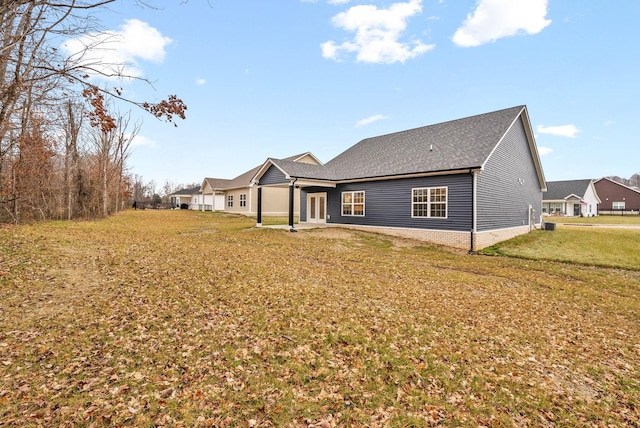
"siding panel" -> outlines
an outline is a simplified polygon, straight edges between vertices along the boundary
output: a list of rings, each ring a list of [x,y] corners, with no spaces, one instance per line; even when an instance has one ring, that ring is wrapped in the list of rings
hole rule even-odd
[[[263,186],[268,185],[288,183],[289,182],[283,172],[272,164],[262,176],[259,181],[259,185]]]
[[[461,174],[459,175],[415,178],[356,183],[340,184],[334,189],[309,187],[302,194],[302,204],[301,215],[306,221],[306,194],[314,192],[327,192],[327,223],[407,228],[418,228],[439,230],[470,231],[471,227],[471,174]],[[422,187],[441,187],[445,185],[448,189],[448,215],[447,219],[431,218],[411,218],[412,189]],[[341,194],[346,191],[365,191],[365,216],[342,216],[341,209]]]
[[[529,224],[529,204],[535,209],[536,220],[540,216],[542,209],[542,194],[521,117],[516,122],[507,133],[487,162],[484,170],[478,173],[477,198],[477,231],[484,231],[521,226]]]

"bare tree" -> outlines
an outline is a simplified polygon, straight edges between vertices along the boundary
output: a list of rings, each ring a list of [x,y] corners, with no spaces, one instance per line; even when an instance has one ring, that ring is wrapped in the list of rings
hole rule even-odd
[[[97,22],[92,19],[90,11],[110,4],[116,0],[0,0],[0,209],[17,222],[20,217],[20,207],[29,206],[40,211],[40,217],[60,215],[64,212],[66,218],[72,218],[80,213],[106,215],[111,212],[110,197],[115,201],[115,210],[122,206],[123,194],[132,182],[126,174],[126,164],[132,139],[139,131],[141,125],[135,124],[128,134],[123,131],[130,127],[129,116],[112,116],[106,107],[108,103],[105,99],[119,99],[145,110],[155,117],[175,124],[174,117],[185,119],[186,105],[174,94],[157,103],[140,102],[125,98],[118,88],[99,87],[88,80],[88,75],[105,73],[92,64],[78,60],[83,55],[63,57],[58,47],[60,39],[91,33],[97,28]],[[33,167],[28,162],[40,162],[49,159],[38,172],[48,171],[45,165],[51,165],[49,184],[41,189],[56,190],[55,200],[40,191],[39,205],[35,203],[31,195],[25,195],[27,183],[37,183],[36,174],[31,181],[25,173]],[[91,153],[81,153],[81,141],[85,114],[94,129],[99,129],[98,150]],[[72,99],[74,94],[81,94],[90,108],[84,112],[75,104],[65,100],[63,110],[52,107],[63,98]],[[60,129],[58,136],[53,136],[44,129]],[[96,175],[100,177],[101,189],[94,186]],[[118,77],[135,78],[116,71]],[[137,0],[140,5],[150,7],[146,1]],[[56,145],[56,138],[63,140],[63,144]],[[58,181],[51,181],[57,174],[61,177]],[[58,111],[58,117],[52,117],[54,111]],[[58,147],[65,147],[61,152],[56,152]],[[95,46],[86,46],[87,51]],[[96,204],[100,200],[100,209]]]
[[[130,155],[130,147],[141,126],[140,122],[131,123],[131,116],[129,112],[116,117],[112,125],[106,126],[94,125],[95,129],[93,135],[93,157],[96,163],[99,176],[98,180],[100,187],[101,215],[106,216],[121,209],[123,194],[127,191],[125,178],[126,168],[126,162]]]
[[[81,211],[83,189],[82,170],[80,166],[80,136],[84,121],[84,111],[82,105],[69,99],[62,106],[60,113],[62,125],[62,133],[64,137],[63,169],[64,191],[64,199],[66,215],[66,219],[71,219]]]
[[[118,116],[116,123],[117,124],[115,140],[114,162],[117,173],[117,188],[115,204],[115,213],[124,207],[124,196],[131,192],[128,186],[128,181],[126,175],[126,162],[131,153],[130,148],[133,141],[141,129],[142,123],[138,121],[130,125],[131,114],[129,111],[127,114]]]

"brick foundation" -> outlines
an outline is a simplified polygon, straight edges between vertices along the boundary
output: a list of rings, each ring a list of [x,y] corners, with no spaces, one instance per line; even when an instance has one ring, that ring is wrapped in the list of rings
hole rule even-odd
[[[333,226],[384,234],[401,237],[415,239],[436,244],[464,250],[470,250],[471,244],[470,232],[462,232],[422,229],[400,228],[339,224],[329,224],[326,226]],[[476,251],[485,248],[499,242],[510,239],[516,236],[528,233],[530,229],[528,225],[524,226],[476,233],[474,237],[474,248],[471,250]]]

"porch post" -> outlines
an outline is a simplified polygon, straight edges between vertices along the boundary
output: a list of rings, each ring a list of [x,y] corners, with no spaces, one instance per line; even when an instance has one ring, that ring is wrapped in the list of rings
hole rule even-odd
[[[289,226],[290,228],[294,228],[294,183],[290,181],[289,186]]]
[[[262,224],[262,187],[259,186],[257,190],[258,191],[257,196],[257,222],[256,226],[261,228]]]

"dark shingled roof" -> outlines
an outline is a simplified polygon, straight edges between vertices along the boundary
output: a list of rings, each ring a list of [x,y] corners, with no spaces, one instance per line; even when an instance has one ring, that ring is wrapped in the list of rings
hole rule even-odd
[[[293,177],[326,180],[346,180],[445,171],[451,171],[482,167],[507,131],[526,107],[517,106],[511,108],[371,138],[364,139],[322,166],[301,164],[284,160],[270,159],[270,161]]]
[[[589,185],[592,180],[590,179],[583,179],[581,180],[553,181],[547,182],[547,190],[543,195],[543,200],[561,200],[566,198],[571,195],[575,195],[581,198],[585,195]]]
[[[197,187],[189,188],[182,189],[171,194],[172,195],[191,195],[196,194],[200,192],[200,186]]]

